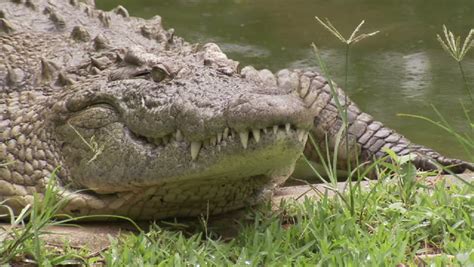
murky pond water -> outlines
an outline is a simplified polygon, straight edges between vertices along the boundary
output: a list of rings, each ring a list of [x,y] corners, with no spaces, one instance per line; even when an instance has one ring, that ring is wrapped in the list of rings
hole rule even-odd
[[[436,39],[436,33],[440,33],[443,24],[465,36],[469,29],[474,27],[474,0],[445,1],[441,0],[407,0],[391,1],[369,0],[261,0],[257,1],[245,0],[222,1],[214,0],[97,0],[97,6],[107,11],[119,4],[127,8],[131,15],[148,18],[156,14],[161,15],[166,28],[175,28],[176,34],[191,42],[217,42],[229,56],[245,65],[251,64],[259,68],[266,68],[276,71],[282,68],[313,68],[317,67],[310,45],[313,41],[322,49],[324,57],[336,82],[344,84],[344,46],[317,24],[313,16],[327,17],[347,36],[361,20],[365,19],[364,31],[380,30],[380,34],[356,44],[351,51],[349,85],[345,90],[362,109],[414,141],[434,148],[450,156],[465,157],[459,146],[450,136],[434,126],[419,120],[397,116],[398,113],[408,113],[437,118],[431,106],[436,106],[452,125],[467,134],[469,127],[460,105],[460,99],[467,99],[456,64],[444,53]],[[470,80],[474,80],[474,49],[465,59],[464,66]]]

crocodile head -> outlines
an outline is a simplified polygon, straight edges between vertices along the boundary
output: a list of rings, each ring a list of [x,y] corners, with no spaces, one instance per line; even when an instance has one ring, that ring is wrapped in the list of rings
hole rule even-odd
[[[148,20],[130,17],[122,6],[108,13],[78,1],[41,0],[29,5],[13,2],[2,4],[3,22],[9,21],[12,30],[0,35],[0,46],[10,53],[0,64],[0,187],[0,201],[7,198],[11,207],[18,212],[32,201],[33,193],[44,193],[48,178],[54,172],[62,196],[70,200],[63,211],[73,215],[102,214],[123,215],[138,219],[218,213],[243,207],[259,200],[290,175],[298,158],[301,154],[313,119],[311,110],[297,92],[298,78],[286,70],[276,76],[267,70],[258,71],[249,66],[239,70],[237,61],[229,60],[216,44],[191,45],[161,26],[161,19],[158,15]]]
[[[56,97],[50,111],[50,136],[55,142],[63,170],[59,174],[59,182],[71,192],[71,202],[69,212],[78,214],[103,213],[121,214],[139,218],[192,215],[198,214],[210,208],[211,212],[219,212],[241,207],[259,199],[268,191],[285,180],[293,171],[295,162],[302,153],[312,121],[311,113],[295,90],[287,86],[278,86],[277,78],[268,71],[257,72],[274,81],[263,83],[251,78],[254,71],[244,68],[248,78],[236,71],[237,63],[227,59],[215,44],[207,44],[199,52],[177,57],[173,54],[162,53],[158,55],[135,46],[123,52],[121,64],[112,64],[98,76],[73,85]]]

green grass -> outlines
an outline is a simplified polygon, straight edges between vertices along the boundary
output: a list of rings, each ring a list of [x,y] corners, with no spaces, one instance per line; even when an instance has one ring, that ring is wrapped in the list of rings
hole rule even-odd
[[[167,228],[154,225],[146,232],[131,234],[112,240],[109,248],[98,255],[91,256],[89,251],[68,248],[67,243],[64,248],[52,250],[40,237],[47,232],[46,226],[60,224],[67,220],[60,221],[52,214],[60,205],[51,193],[35,208],[24,209],[32,216],[28,222],[23,222],[25,215],[16,216],[16,225],[24,223],[26,227],[10,229],[9,236],[0,243],[0,253],[3,262],[28,262],[48,266],[59,264],[78,264],[91,265],[102,263],[111,266],[147,266],[151,265],[168,266],[303,266],[307,264],[325,266],[343,265],[348,266],[394,266],[401,263],[411,265],[423,263],[437,265],[474,265],[474,186],[462,184],[446,186],[444,179],[432,184],[425,182],[426,173],[417,173],[408,158],[393,156],[393,163],[382,162],[376,167],[381,178],[364,191],[360,184],[355,184],[352,189],[333,196],[321,192],[319,201],[307,198],[304,202],[286,201],[276,210],[269,205],[262,205],[246,212],[237,235],[231,238],[220,238],[206,223],[197,231],[182,231],[183,227]],[[346,199],[352,199],[352,204],[347,206]],[[54,186],[47,189],[54,194]],[[327,188],[334,186],[328,182]]]
[[[235,238],[227,242],[216,239],[206,238],[202,232],[189,236],[180,232],[163,230],[155,224],[147,234],[133,235],[114,241],[110,249],[104,252],[103,256],[107,265],[114,266],[128,265],[133,266],[153,265],[170,266],[284,266],[312,264],[318,264],[322,266],[341,265],[348,266],[394,266],[399,263],[416,264],[422,261],[439,264],[474,264],[474,188],[467,186],[452,186],[447,190],[442,181],[432,187],[428,187],[417,181],[409,189],[412,193],[408,202],[396,179],[385,179],[374,185],[374,190],[365,191],[359,190],[354,191],[355,209],[358,216],[352,216],[346,205],[325,195],[319,202],[306,198],[303,204],[292,201],[284,202],[277,211],[272,211],[268,205],[249,213],[253,222],[242,226],[241,230]],[[427,258],[422,255],[437,255],[433,258]]]
[[[118,220],[124,220],[130,222],[139,232],[143,232],[138,225],[128,218],[120,216],[107,215],[83,216],[74,218],[61,213],[61,209],[66,205],[69,199],[61,194],[56,186],[57,180],[54,171],[48,181],[44,194],[34,194],[33,204],[25,206],[19,214],[14,214],[13,210],[9,207],[7,201],[0,202],[0,208],[7,211],[6,214],[0,214],[0,219],[9,219],[9,226],[0,226],[0,266],[11,263],[18,264],[33,264],[41,266],[50,266],[78,264],[91,265],[102,259],[91,254],[87,249],[74,249],[65,242],[62,246],[52,245],[45,242],[43,237],[51,233],[48,227],[61,226],[78,226],[71,223],[78,223],[81,219],[106,218],[110,218]]]
[[[15,215],[5,201],[0,203],[0,207],[8,211],[8,214],[3,215],[4,219],[7,215],[10,222],[9,227],[0,227],[0,264],[10,263],[20,261],[24,263],[32,263],[44,266],[50,266],[75,262],[83,262],[83,258],[80,252],[68,249],[66,245],[64,249],[57,250],[51,247],[47,247],[42,238],[48,232],[46,227],[63,224],[71,219],[66,216],[61,219],[55,220],[59,216],[58,213],[68,200],[59,198],[59,194],[55,186],[56,180],[54,174],[50,178],[44,195],[34,194],[34,205],[27,205],[19,214]]]

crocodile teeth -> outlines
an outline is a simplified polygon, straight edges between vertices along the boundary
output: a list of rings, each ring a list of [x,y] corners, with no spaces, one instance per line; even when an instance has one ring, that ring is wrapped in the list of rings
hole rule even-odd
[[[268,129],[267,128],[263,128],[264,135],[265,134],[269,133],[268,132]]]
[[[276,137],[278,138],[276,139],[280,139],[284,138],[285,134],[285,131],[282,129],[278,129],[278,132]]]
[[[310,78],[304,75],[300,77],[300,89],[299,93],[302,98],[304,98],[308,92],[310,86],[311,80]]]
[[[278,131],[278,125],[274,125],[273,128],[273,134],[276,135]]]
[[[162,141],[162,138],[153,138],[152,137],[151,142],[158,146],[161,145]]]
[[[183,140],[183,136],[180,130],[178,129],[176,132],[175,136],[176,140],[176,141],[181,142]]]
[[[258,129],[252,129],[252,133],[254,138],[257,144],[260,140],[260,130]]]
[[[148,142],[154,144],[155,146],[159,146],[161,145],[165,146],[169,144],[170,142],[174,140],[174,136],[168,135],[161,138],[159,137],[145,137]]]
[[[291,126],[290,123],[286,123],[285,125],[286,133],[289,134],[290,132],[291,127],[290,129]]]
[[[226,139],[228,138],[229,132],[229,128],[225,128],[223,132],[223,138]]]
[[[242,131],[244,132],[240,132],[239,134],[242,145],[244,148],[245,149],[246,149],[248,144],[249,132],[247,131]]]
[[[210,144],[214,146],[216,146],[217,142],[217,138],[215,137],[211,137],[210,140]]]
[[[301,129],[297,129],[297,136],[299,141],[302,142],[306,133],[305,131]]]
[[[309,135],[308,131],[304,136],[303,139],[303,143],[305,143],[305,145],[307,141],[309,136]]]
[[[202,145],[202,142],[191,142],[191,154],[192,160],[195,160],[197,158]]]
[[[221,143],[223,135],[222,133],[217,133],[217,143]]]

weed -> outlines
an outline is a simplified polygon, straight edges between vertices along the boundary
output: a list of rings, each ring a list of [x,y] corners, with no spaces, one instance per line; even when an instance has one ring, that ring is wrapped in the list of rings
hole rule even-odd
[[[345,38],[333,25],[329,20],[330,19],[325,18],[325,22],[316,15],[316,20],[325,28],[339,40],[346,45],[345,60],[345,80],[344,87],[348,89],[348,78],[349,68],[348,70],[349,62],[349,54],[350,46],[362,40],[375,35],[380,31],[376,31],[369,33],[365,33],[357,35],[362,26],[365,22],[365,20],[361,21],[358,26],[357,25],[349,38]]]
[[[0,245],[0,264],[4,264],[10,262],[18,255],[23,255],[30,256],[34,259],[27,259],[31,263],[35,263],[44,266],[48,266],[62,264],[72,259],[77,260],[82,260],[81,256],[71,251],[65,254],[59,255],[44,249],[45,245],[42,240],[41,236],[48,233],[46,229],[48,226],[56,224],[54,220],[57,216],[58,212],[66,205],[67,200],[58,198],[59,193],[55,187],[56,178],[55,171],[48,180],[47,186],[43,195],[35,194],[32,206],[28,205],[16,216],[11,208],[4,202],[0,203],[0,206],[8,211],[10,220],[10,224],[8,228],[4,227],[3,230]]]
[[[95,136],[92,136],[88,142],[82,135],[81,135],[77,129],[70,124],[68,124],[79,137],[83,142],[89,148],[93,154],[93,156],[91,157],[87,163],[89,164],[95,160],[96,160],[99,155],[101,155],[105,147],[105,145],[104,144],[100,145],[95,141]]]
[[[338,178],[337,171],[337,165],[339,148],[342,142],[345,145],[345,153],[349,153],[349,144],[348,129],[349,125],[347,113],[348,97],[344,96],[344,103],[342,104],[339,98],[335,84],[331,78],[331,75],[317,47],[313,42],[312,46],[317,60],[323,74],[328,79],[332,97],[335,101],[336,107],[343,123],[343,127],[341,127],[334,138],[335,142],[334,151],[329,150],[330,145],[326,145],[327,150],[325,156],[320,151],[313,137],[310,135],[310,141],[315,149],[330,180],[330,186],[326,181],[321,174],[319,174],[313,167],[313,170],[318,177],[326,183],[327,189],[337,192],[337,184]],[[338,31],[327,18],[325,22],[316,16],[316,20],[346,46],[345,61],[345,87],[348,88],[349,58],[349,53],[351,45],[356,43],[366,38],[376,35],[379,31],[357,35],[365,21],[363,20],[353,31],[349,38],[344,38],[342,34]],[[365,166],[365,171],[361,171],[363,165],[358,162],[355,167],[351,166],[351,157],[347,156],[347,166],[349,193],[349,199],[340,198],[350,209],[352,216],[355,216],[354,200],[353,196],[354,190],[359,190],[360,182],[364,179],[365,175],[373,169],[375,165]],[[326,136],[325,144],[329,144],[328,136]],[[305,161],[312,167],[308,160],[305,157]],[[352,182],[353,180],[356,181],[355,188]],[[331,152],[334,157],[331,158]]]
[[[67,205],[70,199],[57,188],[56,169],[49,178],[45,190],[43,194],[34,193],[33,203],[25,206],[17,216],[8,205],[8,199],[0,203],[0,208],[7,210],[8,214],[2,215],[2,219],[6,218],[10,218],[9,227],[1,227],[0,232],[0,265],[17,261],[35,264],[42,266],[52,266],[70,264],[80,265],[85,263],[92,264],[101,258],[90,258],[87,250],[72,249],[65,243],[64,248],[55,250],[47,249],[48,247],[42,239],[43,235],[52,234],[48,229],[52,226],[66,225],[71,226],[76,226],[71,224],[84,219],[106,219],[126,220],[140,232],[144,231],[132,220],[123,216],[109,215],[93,215],[77,217],[72,217],[65,214],[61,214],[61,210]]]
[[[437,38],[441,45],[444,50],[457,62],[461,76],[463,80],[464,88],[469,96],[472,104],[474,104],[474,98],[472,92],[469,88],[468,82],[462,65],[462,61],[467,53],[471,48],[474,40],[474,29],[470,30],[463,43],[461,48],[461,36],[456,36],[443,25],[444,40],[438,33]]]
[[[348,131],[349,125],[347,112],[348,99],[346,94],[344,97],[344,106],[341,105],[338,94],[329,72],[324,62],[316,45],[313,42],[312,46],[320,67],[324,75],[328,79],[332,97],[335,101],[338,112],[342,119],[343,125],[336,136],[336,143],[334,156],[332,173],[328,173],[331,178],[336,172],[337,151],[338,149],[342,134],[345,138],[345,153],[349,153],[349,138]],[[345,38],[333,25],[327,18],[323,21],[316,15],[316,20],[332,34],[343,43],[345,44],[345,70],[344,87],[348,89],[349,61],[349,54],[351,45],[369,37],[376,35],[380,31],[376,31],[369,33],[364,33],[357,35],[365,21],[363,20],[356,26],[349,38]],[[352,186],[353,172],[351,162],[351,157],[347,155],[347,172],[350,174],[348,178],[348,183],[351,193],[353,190]],[[355,169],[359,174],[357,182],[359,184],[362,176],[359,172],[359,163],[357,159]],[[353,206],[353,199],[350,194],[350,205]],[[351,213],[353,213],[354,209],[351,209]]]
[[[440,121],[436,121],[432,119],[421,116],[406,114],[398,114],[402,116],[420,119],[428,122],[444,130],[456,139],[461,146],[471,162],[474,162],[474,123],[469,114],[474,104],[474,99],[467,80],[462,64],[462,62],[465,56],[472,47],[474,39],[474,29],[470,30],[462,45],[460,36],[456,36],[443,25],[444,40],[438,33],[437,38],[443,48],[457,63],[463,82],[463,86],[470,98],[472,106],[468,109],[461,100],[461,105],[468,124],[471,130],[464,134],[457,132],[453,127],[438,110],[435,106],[431,105],[433,109]],[[457,175],[453,173],[451,173],[467,184],[473,186]],[[450,173],[449,169],[446,170]]]
[[[146,233],[126,237],[113,241],[111,248],[103,253],[106,264],[111,266],[142,265],[181,266],[185,265],[216,266],[298,266],[311,265],[330,266],[334,265],[373,266],[393,266],[399,264],[414,265],[418,262],[449,264],[472,264],[474,240],[472,235],[474,227],[470,214],[474,211],[474,188],[454,186],[447,188],[443,182],[432,187],[425,187],[417,179],[414,186],[400,188],[398,173],[385,172],[385,169],[397,169],[411,162],[401,159],[392,166],[381,167],[381,173],[392,173],[382,177],[367,190],[354,191],[353,196],[355,214],[363,214],[363,220],[351,215],[350,207],[342,201],[337,201],[338,195],[331,197],[326,193],[322,193],[319,202],[306,197],[302,202],[288,201],[281,203],[278,211],[271,211],[270,205],[264,205],[247,213],[250,223],[243,223],[240,231],[235,238],[226,241],[206,238],[203,233],[196,233],[188,237],[181,232],[165,230],[155,225]],[[399,190],[408,190],[410,197],[406,204]],[[350,192],[344,191],[339,194],[347,199]]]

